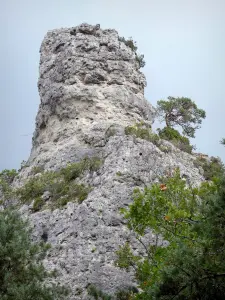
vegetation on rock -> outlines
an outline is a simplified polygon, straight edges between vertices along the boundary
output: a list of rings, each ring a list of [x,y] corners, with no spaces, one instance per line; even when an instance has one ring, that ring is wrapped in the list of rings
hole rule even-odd
[[[13,191],[11,187],[11,185],[14,179],[18,174],[16,170],[14,169],[10,170],[4,169],[0,174],[0,204],[3,204],[7,202],[13,195]]]
[[[225,138],[222,138],[223,139],[219,142],[223,145],[225,145]]]
[[[42,244],[35,244],[31,242],[29,225],[26,221],[22,220],[17,213],[9,210],[0,211],[0,291],[0,299],[5,300],[26,300],[30,299],[35,300],[51,300],[64,299],[68,292],[64,287],[54,284],[49,281],[54,275],[54,272],[47,272],[43,266],[42,261],[46,254],[46,252],[49,248],[49,245],[41,243]]]
[[[194,165],[199,168],[200,167],[202,167],[204,172],[203,176],[204,176],[206,180],[213,180],[214,178],[221,177],[223,174],[225,169],[224,165],[220,159],[215,157],[212,157],[208,159],[201,157],[197,157],[195,161],[194,160]]]
[[[141,291],[130,299],[202,299],[206,300],[217,299],[223,299],[225,292],[225,267],[224,263],[225,239],[225,181],[224,176],[215,178],[211,183],[204,182],[200,187],[191,188],[180,178],[179,169],[173,177],[160,179],[160,184],[154,184],[143,191],[135,189],[133,202],[128,209],[120,209],[127,221],[128,228],[134,232],[141,247],[145,249],[145,255],[136,255],[131,246],[128,242],[117,251],[116,265],[127,270],[133,269]],[[144,236],[151,229],[153,241],[148,243]],[[162,245],[162,240],[167,241],[166,245]]]
[[[149,141],[158,146],[160,143],[160,139],[158,135],[152,132],[151,128],[149,128],[146,126],[141,122],[139,123],[137,123],[133,126],[127,126],[125,129],[125,134],[127,135],[131,135],[136,137],[139,138]]]
[[[21,188],[17,189],[16,193],[22,203],[31,203],[33,200],[33,210],[37,211],[44,207],[49,207],[53,209],[58,207],[62,207],[70,201],[74,202],[75,201],[79,203],[86,199],[92,187],[86,185],[82,183],[77,183],[75,180],[83,176],[86,171],[92,172],[96,171],[101,167],[102,161],[98,158],[84,158],[81,162],[70,164],[66,167],[58,171],[48,171],[40,173],[36,176],[29,179]],[[43,194],[48,191],[49,195],[50,201],[46,202],[43,198]]]
[[[194,137],[196,129],[200,128],[200,124],[202,123],[202,119],[206,118],[206,114],[204,110],[198,108],[197,106],[191,99],[183,97],[180,98],[168,97],[168,100],[159,100],[157,103],[157,113],[161,120],[161,121],[165,121],[167,127],[172,128],[176,126],[180,126],[183,130],[183,134],[190,137]]]
[[[139,66],[139,68],[143,68],[145,66],[146,62],[144,60],[144,55],[142,54],[138,54],[137,51],[138,48],[135,41],[133,41],[132,37],[128,38],[127,40],[123,37],[119,37],[119,41],[124,43],[127,46],[134,52],[136,61],[138,62]]]
[[[92,284],[88,286],[88,294],[94,298],[94,299],[98,300],[131,300],[132,295],[133,295],[137,292],[135,288],[135,291],[134,288],[131,287],[125,290],[120,290],[115,293],[115,295],[109,295],[105,293],[100,289],[97,288]]]
[[[188,138],[184,136],[181,135],[176,129],[169,127],[165,127],[162,129],[158,129],[158,133],[160,138],[170,141],[174,146],[178,148],[182,151],[189,153],[191,153],[194,147],[195,146],[190,145],[190,142]]]

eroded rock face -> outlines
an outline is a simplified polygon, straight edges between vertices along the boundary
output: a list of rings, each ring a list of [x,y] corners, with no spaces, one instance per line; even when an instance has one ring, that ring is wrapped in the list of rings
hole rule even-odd
[[[104,162],[100,170],[91,174],[86,174],[82,181],[94,187],[83,204],[69,203],[65,209],[32,213],[26,204],[21,209],[24,215],[28,215],[34,227],[34,239],[51,243],[52,247],[44,264],[50,269],[56,268],[59,272],[59,282],[69,285],[73,291],[68,299],[88,299],[87,290],[88,284],[93,284],[110,294],[136,284],[132,272],[128,273],[119,269],[114,266],[115,252],[125,241],[130,240],[140,254],[143,250],[126,227],[118,209],[131,203],[133,190],[136,186],[141,188],[158,180],[159,175],[164,175],[178,167],[191,183],[198,184],[203,178],[193,164],[194,157],[177,149],[166,141],[162,141],[163,146],[169,146],[170,150],[166,154],[150,142],[124,134],[125,126],[141,121],[149,125],[153,122],[154,109],[144,98],[145,77],[139,70],[135,56],[131,49],[118,40],[118,33],[114,30],[103,30],[96,26],[84,24],[77,27],[50,31],[46,36],[41,47],[40,77],[38,83],[41,101],[37,118],[32,151],[28,162],[30,166],[21,170],[21,178],[26,178],[34,165],[43,165],[45,169],[59,168],[72,161],[78,161],[85,156],[100,156]],[[52,196],[46,193],[42,196],[47,201]],[[150,235],[149,241],[155,238]]]
[[[153,120],[154,110],[144,97],[144,87],[146,83],[145,77],[139,70],[139,65],[132,50],[119,40],[118,33],[114,30],[101,30],[98,25],[94,26],[83,24],[77,27],[65,29],[54,30],[47,33],[41,46],[40,73],[38,85],[41,101],[36,119],[36,127],[33,139],[33,147],[28,164],[44,164],[46,168],[61,166],[62,162],[78,160],[86,153],[90,154],[98,148],[105,146],[105,134],[111,125],[125,126],[144,119],[150,125]]]

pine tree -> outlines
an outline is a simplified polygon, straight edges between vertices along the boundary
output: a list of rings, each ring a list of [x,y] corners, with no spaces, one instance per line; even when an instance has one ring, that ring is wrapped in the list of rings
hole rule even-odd
[[[45,282],[54,274],[46,271],[42,263],[44,257],[49,246],[42,244],[36,244],[31,241],[29,225],[27,221],[22,220],[18,213],[11,210],[4,210],[0,212],[0,300],[49,300],[64,299],[67,292],[65,288]]]

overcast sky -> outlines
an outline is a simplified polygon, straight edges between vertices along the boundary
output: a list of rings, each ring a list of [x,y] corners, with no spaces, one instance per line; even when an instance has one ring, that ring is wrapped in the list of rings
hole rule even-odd
[[[207,117],[193,142],[197,147],[197,151],[220,157],[225,161],[225,148],[218,143],[225,134],[225,0],[78,0],[6,0],[0,0],[0,34],[1,38],[0,51],[0,138],[1,142],[0,153],[0,170],[6,168],[19,168],[22,160],[27,160],[30,152],[32,135],[34,130],[35,118],[40,100],[37,87],[40,45],[47,31],[56,28],[76,26],[84,22],[92,24],[101,24],[101,28],[115,28],[121,36],[128,37],[132,36],[137,43],[139,51],[145,55],[146,67],[142,69],[147,79],[148,85],[145,91],[146,98],[155,106],[157,100],[173,96],[188,97],[195,101],[199,107],[206,110]]]

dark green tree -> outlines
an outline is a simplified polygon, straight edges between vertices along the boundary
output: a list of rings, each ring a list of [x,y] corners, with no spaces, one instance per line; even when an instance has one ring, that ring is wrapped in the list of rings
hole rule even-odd
[[[46,271],[42,263],[44,257],[48,248],[47,244],[35,244],[31,241],[29,225],[26,221],[22,220],[18,213],[9,210],[0,211],[0,300],[49,300],[64,299],[67,293],[66,289],[49,282],[47,284],[46,280],[50,280],[54,273],[50,273]]]
[[[176,126],[180,126],[183,130],[183,134],[190,137],[194,137],[196,129],[200,128],[200,124],[202,123],[202,119],[206,118],[206,114],[204,110],[198,108],[197,106],[191,99],[183,97],[180,98],[168,97],[168,100],[159,100],[157,103],[157,111],[159,118],[160,116],[161,121],[165,121],[167,127],[172,128]]]

